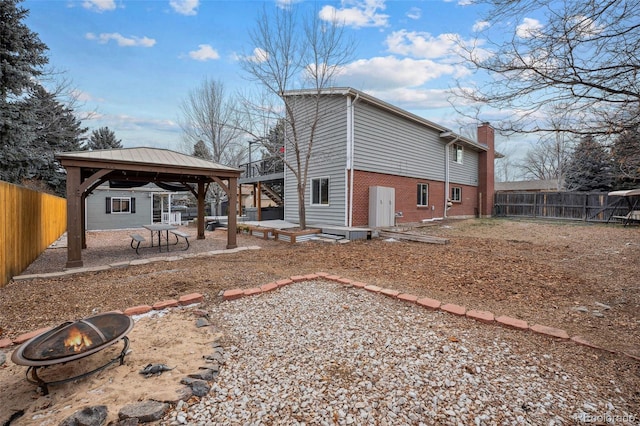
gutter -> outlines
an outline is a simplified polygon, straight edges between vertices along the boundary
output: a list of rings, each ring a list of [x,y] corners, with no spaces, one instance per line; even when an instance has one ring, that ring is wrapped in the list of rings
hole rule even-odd
[[[455,135],[454,139],[453,139],[445,145],[445,180],[444,201],[444,205],[443,218],[447,219],[447,211],[450,206],[449,194],[450,190],[450,181],[449,173],[450,165],[450,147],[456,142],[460,140],[460,135]],[[440,138],[446,138],[454,136],[453,132],[449,131],[444,132],[440,133]]]
[[[354,127],[355,105],[360,95],[357,92],[353,99],[349,96],[347,96],[347,106],[348,110],[347,119],[347,173],[349,176],[349,187],[347,196],[348,208],[346,226],[351,227],[353,223],[353,199],[354,191],[353,187],[354,183],[354,156],[355,132]]]

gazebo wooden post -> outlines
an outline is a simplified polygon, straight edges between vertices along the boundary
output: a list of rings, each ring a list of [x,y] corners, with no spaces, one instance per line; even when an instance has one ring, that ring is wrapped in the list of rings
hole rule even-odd
[[[67,180],[66,184],[67,200],[67,246],[68,250],[66,268],[73,268],[82,267],[83,263],[81,255],[82,251],[83,238],[82,195],[80,191],[81,181],[81,169],[78,167],[71,167],[67,166]]]
[[[197,222],[197,239],[205,239],[205,225],[204,221],[205,203],[205,184],[203,181],[199,181],[197,185],[198,185],[197,200],[198,209],[197,214],[198,219]]]
[[[228,184],[228,225],[227,230],[228,238],[227,249],[233,249],[237,247],[237,218],[238,198],[237,194],[238,182],[238,177],[230,177]]]

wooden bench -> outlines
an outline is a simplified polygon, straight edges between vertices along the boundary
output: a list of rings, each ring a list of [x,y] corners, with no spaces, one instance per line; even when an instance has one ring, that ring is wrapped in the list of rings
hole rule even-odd
[[[181,237],[185,239],[187,246],[182,250],[188,250],[188,249],[190,245],[188,238],[191,236],[189,234],[176,230],[171,230],[170,232],[176,236],[176,242],[175,244],[177,245],[179,241],[179,237]]]
[[[146,239],[142,236],[138,234],[131,234],[130,236],[132,240],[131,241],[130,246],[131,244],[131,248],[133,248],[136,250],[136,254],[140,255],[139,254],[139,249],[140,243],[146,241]],[[137,242],[137,244],[134,248],[134,242]]]

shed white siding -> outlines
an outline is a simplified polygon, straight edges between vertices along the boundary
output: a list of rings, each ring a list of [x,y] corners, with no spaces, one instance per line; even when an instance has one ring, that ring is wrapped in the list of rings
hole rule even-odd
[[[107,189],[105,190],[95,190],[90,196],[86,198],[86,218],[87,230],[127,229],[143,227],[142,225],[151,223],[152,219],[152,203],[149,192],[125,190],[115,190]],[[108,213],[106,208],[107,198],[112,198],[115,197],[135,198],[135,213]]]

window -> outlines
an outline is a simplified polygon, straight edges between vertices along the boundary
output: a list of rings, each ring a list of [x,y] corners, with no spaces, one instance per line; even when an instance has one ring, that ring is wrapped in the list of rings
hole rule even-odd
[[[452,161],[461,164],[463,163],[463,146],[461,145],[456,144],[452,145],[451,150]]]
[[[451,189],[451,193],[450,200],[453,202],[461,202],[461,187],[452,187]]]
[[[417,205],[420,206],[427,206],[429,205],[428,198],[428,184],[420,183],[417,186]]]
[[[311,180],[311,205],[329,205],[329,178],[317,178]]]
[[[135,198],[131,197],[106,197],[106,214],[128,214],[135,213]]]

